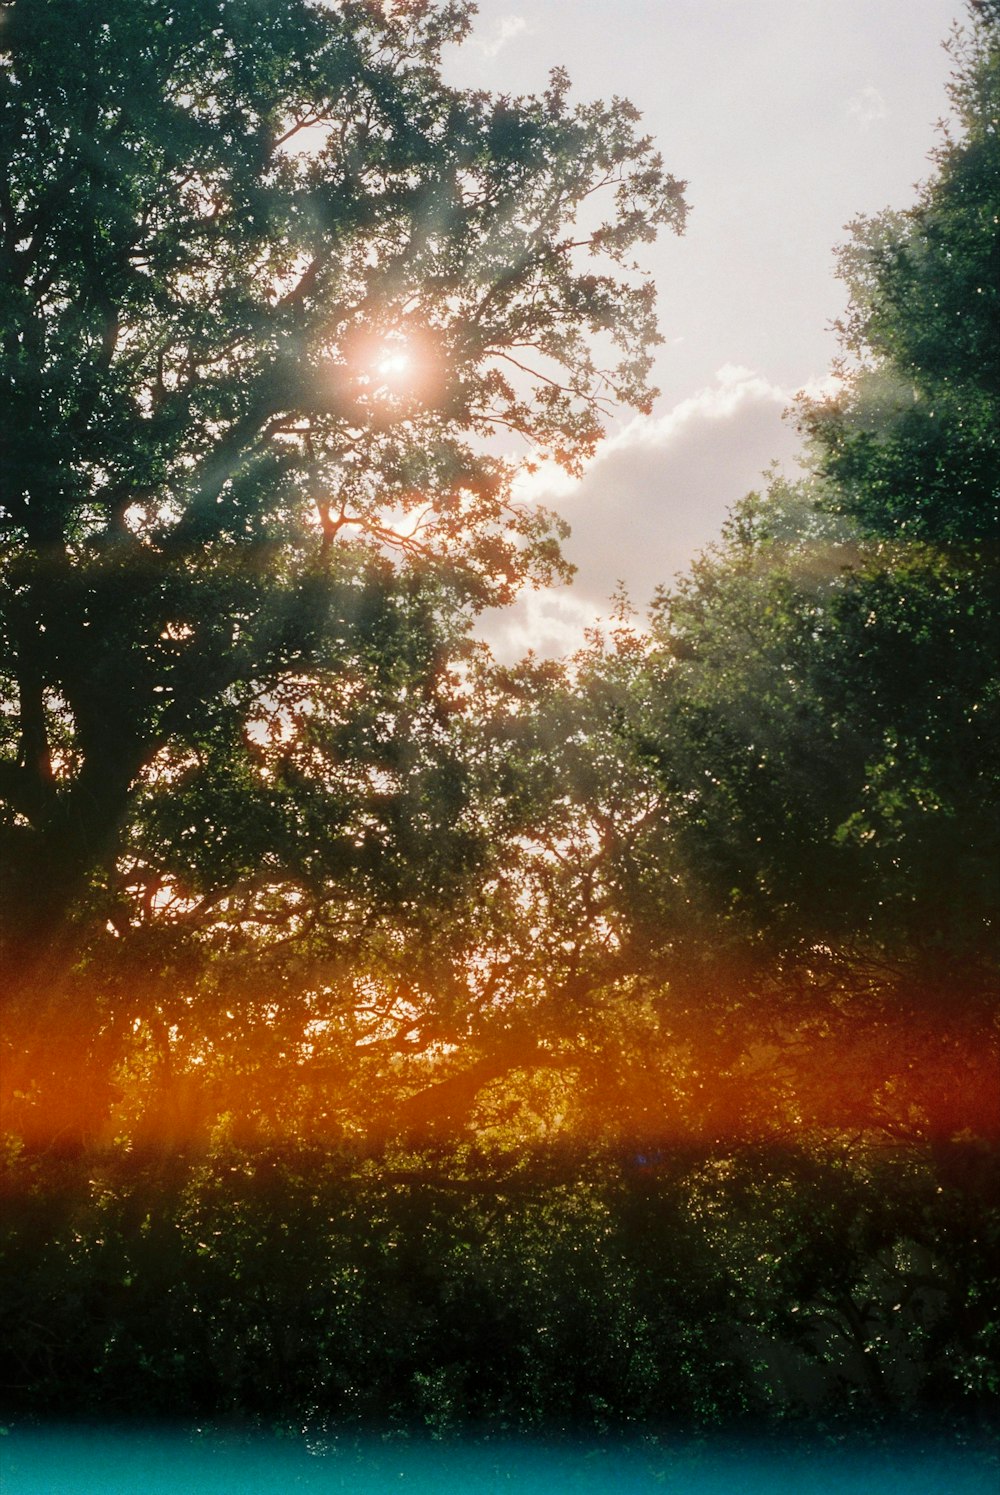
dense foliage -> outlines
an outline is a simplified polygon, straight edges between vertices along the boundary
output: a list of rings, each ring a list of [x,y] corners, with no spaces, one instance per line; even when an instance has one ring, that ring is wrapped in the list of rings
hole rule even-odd
[[[736,505],[722,538],[637,626],[628,607],[573,660],[499,668],[469,632],[474,611],[560,568],[554,523],[517,507],[490,433],[512,429],[573,467],[599,437],[605,394],[644,407],[653,304],[629,257],[660,222],[679,227],[684,204],[625,105],[573,107],[561,75],[543,99],[494,100],[445,87],[439,48],[467,25],[466,5],[145,0],[93,8],[19,0],[4,13],[5,266],[4,641],[6,922],[11,981],[4,1076],[10,1171],[7,1397],[18,1410],[186,1413],[450,1426],[711,1425],[733,1419],[978,1413],[996,1390],[998,1210],[989,1167],[1000,1133],[996,1007],[1000,848],[997,530],[1000,461],[996,351],[1000,54],[990,7],[953,40],[955,120],[914,209],[857,224],[842,259],[851,294],[836,394],[799,407],[809,467]],[[576,210],[602,185],[614,195],[608,224],[575,230]]]
[[[11,1279],[5,1311],[5,1400],[15,1414],[251,1417],[267,1426],[527,1430],[710,1429],[735,1425],[873,1426],[901,1418],[924,1431],[992,1408],[998,1230],[983,1231],[983,1207],[997,1204],[990,1165],[971,1147],[944,1181],[925,1158],[769,1149],[651,1157],[565,1149],[383,1151],[369,1159],[337,1151],[227,1149],[157,1162],[106,1156],[85,1179],[76,1167],[36,1159],[22,1169],[19,1208],[5,1211],[4,1246]]]

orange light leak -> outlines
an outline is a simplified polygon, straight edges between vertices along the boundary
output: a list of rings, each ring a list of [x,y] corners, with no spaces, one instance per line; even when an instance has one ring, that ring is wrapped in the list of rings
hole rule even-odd
[[[1000,1095],[997,1047],[985,1021],[958,1024],[926,1012],[921,1019],[844,1023],[840,1033],[811,1043],[805,1033],[768,1046],[749,1025],[745,1034],[727,1033],[728,1060],[722,1068],[715,1034],[688,1035],[682,1050],[666,1038],[614,1054],[580,1044],[550,1045],[533,1059],[492,1063],[488,1048],[389,1060],[379,1045],[311,1044],[304,1029],[293,1044],[290,1024],[280,1015],[268,1022],[253,1007],[215,1017],[215,1031],[193,1036],[162,1024],[102,1021],[100,1003],[85,1003],[79,990],[58,1014],[30,1023],[7,1023],[2,1070],[3,1128],[32,1148],[73,1149],[121,1141],[169,1149],[209,1146],[226,1137],[270,1145],[296,1142],[341,1145],[403,1137],[412,1142],[486,1138],[516,1146],[542,1140],[575,1145],[634,1140],[662,1146],[772,1141],[794,1145],[796,1138],[838,1133],[871,1136],[913,1145],[956,1138],[1000,1141]]]

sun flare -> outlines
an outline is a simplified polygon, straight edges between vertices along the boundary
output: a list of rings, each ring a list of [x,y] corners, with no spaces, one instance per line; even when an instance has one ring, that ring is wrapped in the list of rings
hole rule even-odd
[[[411,367],[411,359],[408,353],[401,350],[384,353],[375,364],[375,372],[384,378],[393,380],[406,375]]]

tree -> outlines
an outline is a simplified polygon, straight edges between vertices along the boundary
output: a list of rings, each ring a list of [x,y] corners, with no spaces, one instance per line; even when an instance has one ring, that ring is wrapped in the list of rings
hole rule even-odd
[[[453,90],[441,77],[441,46],[465,35],[471,8],[464,0],[323,4],[298,0],[110,0],[82,8],[68,0],[18,0],[2,9],[3,555],[5,956],[30,1007],[80,946],[175,877],[215,897],[270,855],[273,883],[301,876],[304,859],[268,842],[293,775],[312,772],[285,752],[285,783],[263,749],[335,696],[337,724],[314,754],[313,799],[345,788],[365,733],[370,769],[359,794],[369,804],[390,802],[392,711],[448,692],[443,665],[464,649],[460,616],[560,570],[557,525],[511,499],[512,462],[489,443],[500,432],[574,467],[594,447],[611,400],[648,408],[654,293],[632,266],[632,250],[664,224],[680,229],[685,204],[627,104],[572,106],[561,72],[541,98],[495,98]],[[163,836],[164,864],[128,887],[115,869],[140,803],[178,787],[186,820],[146,818]],[[577,211],[602,188],[611,195],[609,220],[576,229]],[[289,844],[300,806],[280,827]]]
[[[996,213],[1000,147],[996,123],[1000,99],[997,20],[986,13],[975,27],[952,38],[951,51],[956,67],[950,92],[955,119],[933,156],[936,169],[911,211],[856,220],[850,241],[841,252],[841,271],[852,297],[840,329],[846,352],[857,360],[852,370],[844,366],[842,391],[829,400],[802,406],[803,424],[815,443],[816,467],[834,481],[826,497],[871,535],[979,553],[1000,534],[1000,359],[995,331],[1000,310],[997,264],[1000,242]]]
[[[957,65],[952,94],[960,129],[937,151],[935,173],[912,211],[859,224],[841,259],[852,297],[843,332],[856,366],[842,367],[840,392],[798,411],[810,443],[810,476],[794,485],[780,480],[737,507],[723,540],[655,610],[650,670],[633,711],[632,731],[669,789],[679,862],[694,869],[720,925],[753,959],[755,996],[740,1003],[757,1017],[759,1042],[769,1007],[777,1020],[771,1031],[802,1044],[826,1097],[827,1115],[878,1115],[891,1128],[944,1138],[999,1126],[992,1083],[1000,816],[996,530],[1000,484],[999,411],[995,344],[999,154],[995,114],[1000,63],[995,21],[986,19],[952,43]]]

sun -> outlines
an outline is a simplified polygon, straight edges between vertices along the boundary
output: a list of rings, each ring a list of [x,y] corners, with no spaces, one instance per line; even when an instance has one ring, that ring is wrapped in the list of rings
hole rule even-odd
[[[412,359],[409,353],[402,349],[396,348],[390,350],[384,350],[374,364],[375,372],[388,381],[394,381],[405,377],[411,369]]]
[[[447,357],[441,338],[425,327],[388,327],[355,329],[344,338],[338,350],[337,366],[349,384],[356,399],[385,419],[390,413],[401,418],[432,407],[443,399],[447,388]]]

